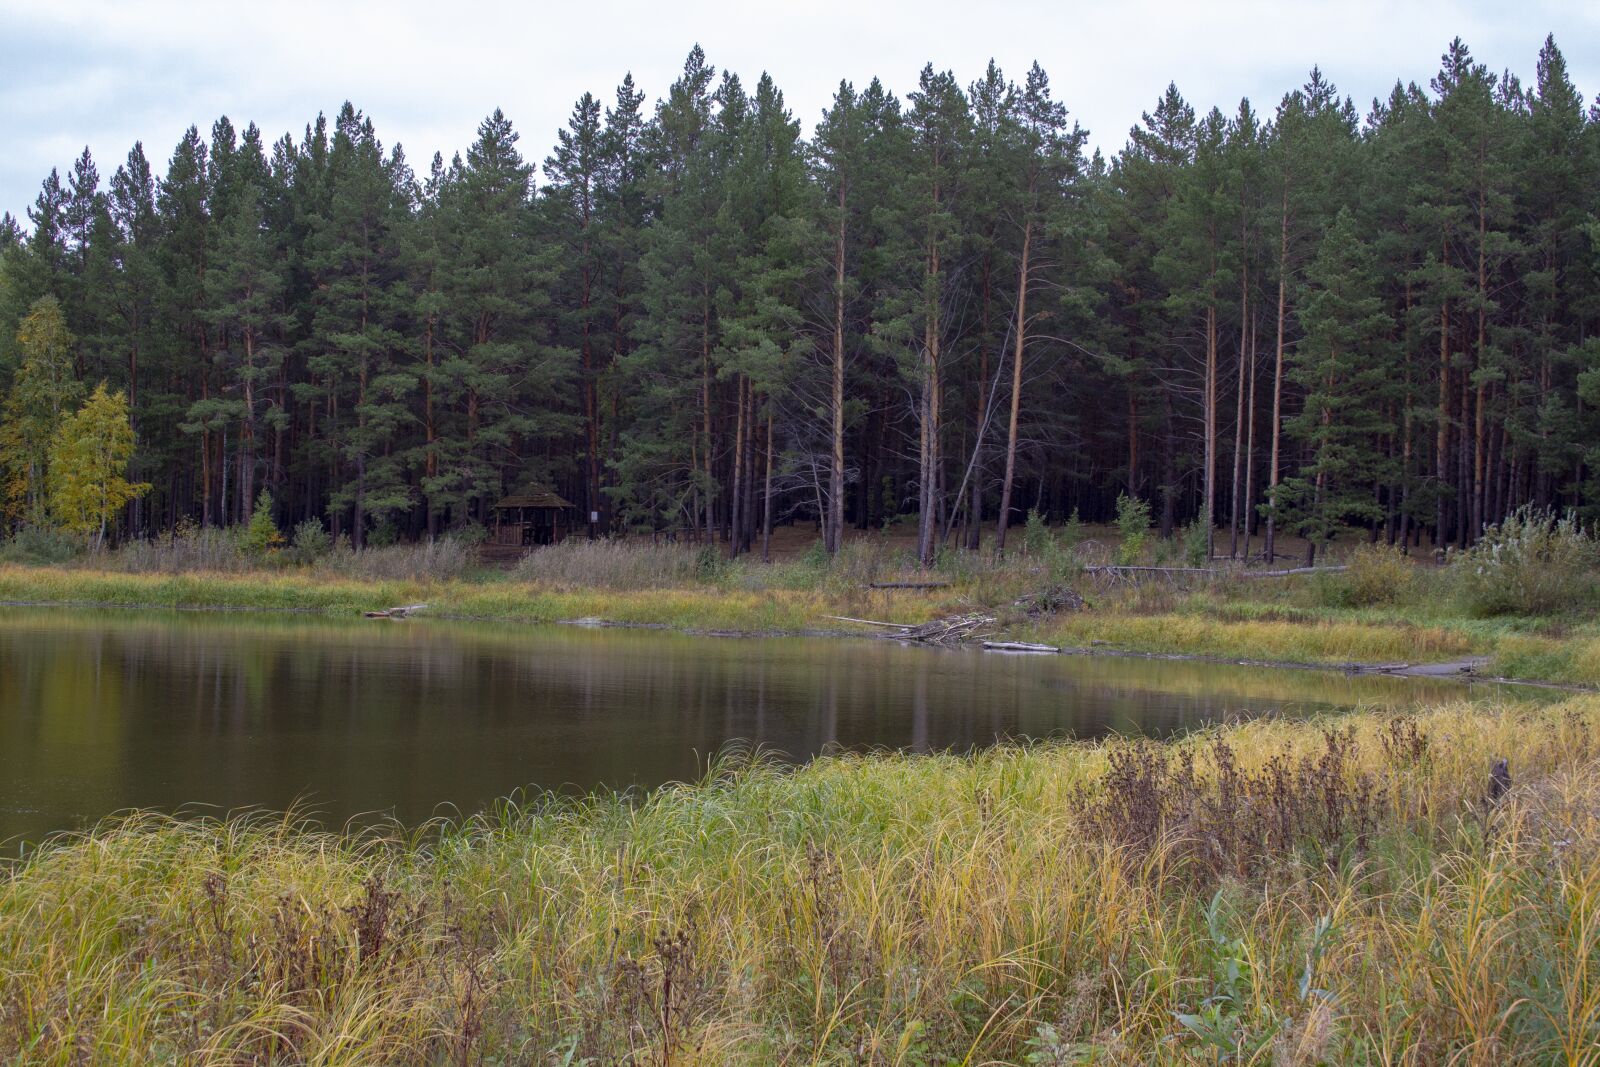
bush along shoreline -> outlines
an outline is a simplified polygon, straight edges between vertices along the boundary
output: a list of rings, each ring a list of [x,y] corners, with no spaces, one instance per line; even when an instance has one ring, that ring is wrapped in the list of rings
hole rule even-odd
[[[1600,1042],[1600,700],[1579,697],[1555,708],[1443,706],[1400,717],[1364,712],[1321,721],[1253,720],[1166,743],[1130,740],[1003,747],[967,756],[839,755],[793,768],[726,760],[700,781],[641,795],[506,804],[462,823],[332,835],[279,816],[187,821],[140,813],[51,840],[0,872],[0,1060],[23,1062],[390,1063],[1145,1063],[1590,1062]]]

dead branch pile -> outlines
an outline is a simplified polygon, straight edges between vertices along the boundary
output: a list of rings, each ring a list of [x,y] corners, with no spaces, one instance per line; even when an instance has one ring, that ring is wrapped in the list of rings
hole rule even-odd
[[[1026,594],[1014,601],[1015,606],[1022,609],[1030,618],[1056,614],[1060,612],[1077,612],[1085,609],[1086,603],[1083,597],[1069,587],[1063,586],[1052,586],[1033,593]]]
[[[986,628],[995,624],[995,615],[977,612],[954,615],[924,623],[914,625],[838,616],[823,616],[831,619],[894,630],[894,638],[933,644],[951,644],[973,639],[982,635]]]

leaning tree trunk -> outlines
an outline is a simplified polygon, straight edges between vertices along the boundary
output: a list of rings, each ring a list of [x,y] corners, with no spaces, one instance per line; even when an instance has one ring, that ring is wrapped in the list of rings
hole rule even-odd
[[[996,553],[1004,553],[1014,481],[1018,436],[1020,401],[1023,377],[1023,361],[1026,327],[1026,304],[1029,275],[1029,259],[1031,247],[1031,221],[1024,226],[1019,273],[1019,284],[1013,355],[1012,377],[1006,457],[996,532]]]

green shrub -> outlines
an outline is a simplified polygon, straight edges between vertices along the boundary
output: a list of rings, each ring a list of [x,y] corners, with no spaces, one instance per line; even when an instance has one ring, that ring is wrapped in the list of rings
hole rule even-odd
[[[273,502],[271,493],[264,491],[258,497],[249,522],[243,531],[238,534],[238,546],[240,551],[249,556],[263,557],[277,552],[285,541],[272,516]]]
[[[1600,564],[1600,547],[1571,513],[1558,517],[1552,512],[1523,507],[1497,525],[1488,527],[1478,544],[1454,556],[1451,566],[1462,608],[1475,616],[1553,614],[1589,607],[1597,601],[1597,568]]]
[[[291,541],[291,558],[298,563],[312,563],[328,554],[332,548],[332,540],[320,519],[313,517],[305,520],[295,526]]]
[[[366,537],[363,544],[368,547],[379,548],[395,546],[401,542],[401,532],[399,528],[394,522],[386,520],[376,524]]]
[[[1362,545],[1349,556],[1345,572],[1317,574],[1314,586],[1319,601],[1328,606],[1356,608],[1392,604],[1404,600],[1416,579],[1416,570],[1399,547],[1381,544]]]
[[[80,542],[61,531],[49,527],[28,525],[21,527],[9,538],[0,543],[0,562],[45,565],[60,564],[73,558],[79,552]]]
[[[1210,564],[1210,547],[1208,541],[1209,530],[1204,522],[1198,518],[1183,528],[1181,542],[1185,564],[1190,567],[1199,568]]]
[[[1061,528],[1059,539],[1065,548],[1075,550],[1087,537],[1086,526],[1081,519],[1078,509],[1074,508],[1065,524]]]
[[[1119,495],[1116,506],[1116,523],[1121,538],[1115,554],[1117,564],[1127,566],[1136,563],[1142,556],[1149,534],[1151,514],[1150,505],[1137,497],[1124,494]]]
[[[1037,509],[1029,509],[1023,533],[1023,546],[1025,553],[1031,557],[1044,558],[1056,547],[1055,540],[1042,515]]]

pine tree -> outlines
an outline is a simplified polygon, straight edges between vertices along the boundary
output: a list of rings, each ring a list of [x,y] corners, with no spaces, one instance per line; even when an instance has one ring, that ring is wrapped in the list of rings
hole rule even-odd
[[[446,406],[446,419],[438,441],[439,472],[424,488],[458,523],[487,518],[487,508],[511,483],[540,472],[529,468],[530,442],[567,431],[574,421],[563,413],[558,399],[571,382],[571,353],[547,344],[542,321],[553,278],[554,249],[541,243],[529,199],[531,172],[516,147],[519,135],[498,109],[480,124],[477,139],[463,161],[456,161],[439,192],[441,339],[445,355],[434,373],[436,402]]]
[[[949,72],[936,72],[931,64],[925,65],[905,116],[904,175],[898,193],[898,240],[905,250],[902,271],[915,262],[904,278],[905,289],[894,297],[896,310],[885,315],[887,332],[899,341],[901,369],[916,393],[918,516],[917,555],[924,566],[933,563],[940,521],[946,504],[943,483],[942,427],[948,300],[951,282],[946,261],[955,237],[961,156],[970,132],[970,115],[966,98]]]
[[[1330,542],[1344,521],[1374,521],[1381,517],[1369,488],[1392,475],[1380,444],[1386,428],[1385,404],[1392,386],[1392,326],[1378,291],[1376,264],[1350,209],[1341,209],[1306,273],[1306,290],[1299,313],[1306,335],[1295,348],[1289,374],[1306,395],[1302,411],[1287,424],[1289,432],[1306,443],[1309,456],[1297,475],[1283,482],[1279,505],[1284,519],[1308,540],[1306,566],[1313,564],[1316,551]]]
[[[405,512],[413,505],[401,436],[411,421],[409,402],[418,380],[404,353],[403,314],[411,299],[399,231],[410,210],[409,172],[401,155],[386,158],[371,121],[347,102],[336,117],[328,158],[326,214],[311,219],[307,264],[317,281],[305,363],[317,385],[300,391],[301,399],[314,398],[318,409],[324,461],[330,465],[328,507],[336,533],[348,513],[351,542],[357,549],[363,545],[370,524]]]
[[[1015,476],[1024,375],[1024,358],[1031,325],[1038,313],[1029,314],[1028,302],[1030,287],[1036,284],[1036,277],[1056,266],[1059,256],[1052,246],[1062,237],[1062,218],[1070,186],[1078,175],[1086,133],[1076,126],[1067,130],[1065,106],[1052,100],[1047,76],[1036,62],[1029,71],[1013,120],[1005,123],[1017,185],[1008,215],[1011,228],[1020,231],[1020,246],[1016,256],[1016,297],[1012,327],[1012,370],[1005,467],[1002,483],[995,545],[997,553],[1004,551]]]
[[[719,344],[718,293],[730,261],[723,244],[730,231],[721,215],[727,146],[717,113],[719,98],[741,106],[743,94],[712,93],[714,71],[697,45],[657,112],[647,145],[657,172],[653,193],[661,208],[648,232],[642,264],[642,312],[634,330],[639,347],[626,358],[625,369],[636,385],[630,408],[638,431],[624,442],[615,464],[625,513],[637,520],[682,522],[709,541],[715,539],[721,503],[716,467],[725,444],[718,433],[716,371],[712,358]]]
[[[546,190],[547,200],[555,205],[554,229],[564,246],[563,265],[564,291],[570,295],[558,317],[560,342],[579,351],[579,400],[584,426],[583,493],[578,501],[585,514],[600,508],[601,449],[599,383],[608,346],[598,301],[604,284],[605,251],[597,235],[601,225],[601,199],[606,179],[607,147],[599,100],[586,91],[575,104],[566,128],[557,131],[558,145],[543,167],[552,184]]]
[[[1169,282],[1158,266],[1173,234],[1171,221],[1183,174],[1194,158],[1196,130],[1194,110],[1171,83],[1153,111],[1142,114],[1141,123],[1130,131],[1129,143],[1116,162],[1112,179],[1118,191],[1111,241],[1118,250],[1118,276],[1113,284],[1125,294],[1124,352],[1109,354],[1108,369],[1126,382],[1129,497],[1145,497],[1139,473],[1139,440],[1147,422],[1160,426],[1160,465],[1156,486],[1161,498],[1160,531],[1165,538],[1174,532],[1179,488],[1176,412],[1172,384],[1178,377],[1169,338],[1180,329],[1173,321]]]

